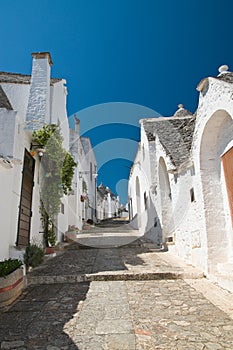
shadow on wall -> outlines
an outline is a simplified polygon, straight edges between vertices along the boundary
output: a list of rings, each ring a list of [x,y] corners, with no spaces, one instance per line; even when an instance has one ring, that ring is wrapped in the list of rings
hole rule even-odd
[[[157,244],[159,246],[163,243],[162,240],[162,228],[161,223],[154,205],[151,199],[150,193],[148,198],[147,205],[147,222],[145,228],[145,237],[151,240]]]
[[[142,234],[145,238],[149,239],[155,243],[159,246],[163,243],[162,226],[156,210],[151,198],[151,197],[150,193],[149,196],[147,200],[147,207],[141,215],[141,220],[139,220],[138,219],[138,214],[135,215],[132,219],[130,223],[131,226],[135,229],[137,229],[142,230]],[[143,226],[142,227],[138,227],[138,222],[140,222],[141,221],[141,222]]]
[[[130,222],[130,226],[134,229],[137,229],[135,230],[139,229],[138,224],[138,214],[136,214],[132,219]]]

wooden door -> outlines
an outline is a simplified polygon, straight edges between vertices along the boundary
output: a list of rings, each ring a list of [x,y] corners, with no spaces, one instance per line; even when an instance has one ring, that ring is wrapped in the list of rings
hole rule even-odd
[[[30,241],[30,232],[31,216],[32,196],[34,181],[34,176],[35,160],[26,149],[25,152],[22,179],[21,196],[19,210],[18,228],[17,245],[20,246],[27,246]]]
[[[230,211],[232,223],[233,226],[233,147],[225,153],[222,157],[222,160],[225,178],[226,185],[228,197]]]

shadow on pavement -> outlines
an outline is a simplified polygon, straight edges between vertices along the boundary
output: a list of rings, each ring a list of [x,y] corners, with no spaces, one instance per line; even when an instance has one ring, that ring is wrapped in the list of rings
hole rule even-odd
[[[81,283],[77,284],[60,284],[31,286],[26,289],[21,298],[4,312],[0,314],[0,349],[7,349],[62,349],[77,350],[78,346],[73,342],[76,333],[77,335],[79,330],[71,328],[72,321],[77,317],[77,313],[82,303],[85,299],[89,288],[89,283]]]

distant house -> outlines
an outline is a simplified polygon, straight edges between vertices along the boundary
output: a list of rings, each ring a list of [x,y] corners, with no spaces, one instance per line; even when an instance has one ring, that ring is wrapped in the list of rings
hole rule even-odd
[[[78,229],[82,229],[83,223],[89,219],[96,223],[96,196],[97,164],[91,142],[89,138],[80,137],[80,120],[75,117],[75,130],[70,129],[70,152],[74,157],[77,163],[76,173],[73,179],[73,191],[69,198],[69,224],[78,228]]]
[[[181,105],[173,117],[141,119],[141,140],[135,160],[130,174],[128,195],[130,216],[132,224],[156,242],[163,245],[190,263],[202,269],[208,277],[233,291],[233,230],[233,169],[232,165],[233,161],[233,73],[229,72],[227,66],[221,66],[217,77],[204,78],[199,84],[197,88],[200,94],[198,107],[194,115],[188,111]]]
[[[94,152],[91,143],[90,138],[86,137],[81,137],[81,142],[83,149],[83,156],[82,160],[80,164],[80,169],[79,176],[82,177],[82,189],[83,191],[84,203],[83,220],[87,220],[89,219],[95,222],[96,220],[96,207],[97,195],[96,191],[97,185],[97,164]]]
[[[102,220],[108,218],[112,218],[118,216],[118,211],[120,207],[119,198],[119,197],[114,195],[112,191],[107,187],[106,187],[102,184],[100,184],[97,188],[97,216],[98,220]]]

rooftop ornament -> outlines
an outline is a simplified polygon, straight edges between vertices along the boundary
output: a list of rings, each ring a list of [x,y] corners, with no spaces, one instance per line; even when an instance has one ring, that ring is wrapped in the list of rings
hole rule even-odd
[[[221,65],[218,69],[218,70],[220,74],[225,73],[226,73],[230,70],[229,69],[228,65]]]

